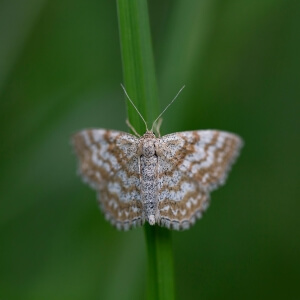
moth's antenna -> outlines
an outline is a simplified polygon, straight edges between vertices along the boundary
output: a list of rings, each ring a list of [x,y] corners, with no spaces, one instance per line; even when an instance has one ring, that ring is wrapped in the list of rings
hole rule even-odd
[[[123,89],[126,96],[133,106],[143,121],[146,127],[146,130],[149,131],[147,125],[147,124],[143,117],[133,102],[130,98],[126,91],[125,87],[121,84],[122,89]]]
[[[185,84],[179,91],[174,98],[166,107],[155,120],[152,125],[151,131],[153,131],[153,129],[154,125],[157,121],[163,114],[168,108],[176,99],[181,92],[185,87]]]

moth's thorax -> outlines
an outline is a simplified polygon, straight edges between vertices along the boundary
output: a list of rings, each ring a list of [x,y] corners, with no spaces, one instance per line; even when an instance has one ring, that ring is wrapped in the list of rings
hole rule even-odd
[[[156,138],[154,134],[152,132],[148,131],[141,137],[140,144],[140,149],[141,155],[143,155],[146,157],[150,157],[155,155],[155,146]]]

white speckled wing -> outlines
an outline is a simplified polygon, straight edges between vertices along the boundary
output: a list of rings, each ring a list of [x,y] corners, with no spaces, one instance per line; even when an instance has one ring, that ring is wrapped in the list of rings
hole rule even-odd
[[[80,173],[85,181],[91,186],[98,191],[99,204],[107,219],[119,229],[127,230],[132,227],[144,224],[144,219],[141,199],[138,160],[138,139],[133,135],[123,132],[98,129],[92,129],[79,132],[73,136],[73,142],[80,164]]]
[[[239,152],[242,145],[241,139],[237,136],[230,133],[212,130],[204,130],[202,131],[192,131],[175,133],[164,136],[157,141],[158,167],[159,205],[158,203],[160,224],[169,228],[176,229],[186,229],[195,222],[195,219],[201,217],[203,211],[208,207],[209,201],[209,192],[225,182],[226,176]]]

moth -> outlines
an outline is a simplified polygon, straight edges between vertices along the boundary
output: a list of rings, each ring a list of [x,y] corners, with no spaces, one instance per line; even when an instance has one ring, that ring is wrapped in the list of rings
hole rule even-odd
[[[153,127],[155,123],[172,102],[177,98],[178,94],[154,122],[151,131],[147,129],[147,124],[138,111],[146,126],[146,133],[140,137],[130,125],[136,136],[125,132],[102,129],[86,129],[75,134],[72,139],[75,151],[79,159],[79,171],[84,181],[97,191],[99,204],[107,219],[119,230],[126,230],[142,225],[147,221],[151,226],[155,224],[175,230],[184,230],[190,228],[208,207],[210,200],[210,192],[224,184],[228,173],[236,159],[243,144],[242,139],[237,135],[227,132],[215,130],[199,130],[173,133],[160,137],[158,127],[158,137],[154,133]],[[135,108],[133,103],[122,85],[126,95]]]

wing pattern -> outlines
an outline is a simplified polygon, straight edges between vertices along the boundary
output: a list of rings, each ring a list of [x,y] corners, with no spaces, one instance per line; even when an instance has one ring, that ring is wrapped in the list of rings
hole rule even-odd
[[[201,217],[203,212],[208,207],[210,197],[209,193],[220,185],[224,184],[228,173],[237,156],[242,145],[242,140],[237,136],[230,133],[212,130],[205,130],[201,131],[192,131],[175,133],[164,136],[158,140],[157,146],[158,160],[158,175],[159,221],[162,226],[178,230],[188,228],[194,223],[196,219]]]
[[[143,207],[142,209],[137,151],[138,143],[138,139],[133,135],[123,132],[98,129],[92,129],[90,130],[84,130],[78,133],[73,136],[73,142],[79,161],[79,170],[85,182],[98,191],[98,199],[100,206],[106,217],[116,228],[126,230],[132,227],[138,226],[144,224]]]

